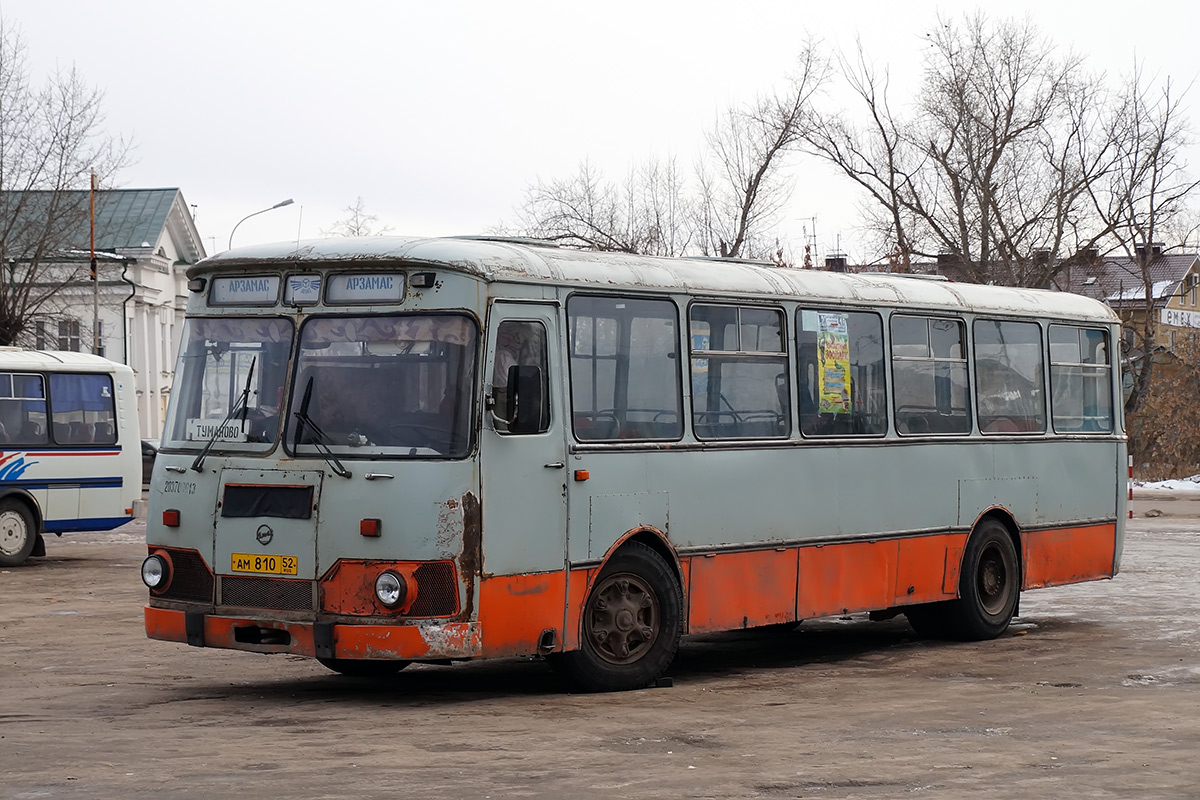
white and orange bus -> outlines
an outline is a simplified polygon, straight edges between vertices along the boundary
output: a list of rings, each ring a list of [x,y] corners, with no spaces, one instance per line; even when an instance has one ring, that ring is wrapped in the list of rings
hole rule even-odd
[[[151,484],[145,623],[149,637],[195,645],[310,656],[342,674],[387,674],[411,662],[541,655],[558,663],[585,690],[619,690],[649,685],[669,667],[683,636],[853,612],[904,613],[920,634],[984,640],[1006,631],[1024,589],[1112,577],[1118,570],[1124,532],[1126,447],[1118,393],[1118,320],[1105,305],[1071,294],[862,274],[785,269],[759,263],[658,258],[568,250],[514,239],[377,237],[246,248],[214,256],[189,269],[190,304],[168,419]]]
[[[133,519],[135,500],[141,499],[141,454],[132,369],[95,355],[72,352],[38,351],[7,347],[0,349],[0,566],[16,566],[31,556],[45,555],[45,533],[111,530]]]

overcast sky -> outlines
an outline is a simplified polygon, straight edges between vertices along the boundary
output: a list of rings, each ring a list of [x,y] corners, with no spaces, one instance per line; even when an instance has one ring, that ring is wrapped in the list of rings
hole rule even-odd
[[[295,204],[257,216],[238,227],[234,245],[320,236],[361,196],[368,212],[401,235],[480,233],[513,220],[530,182],[570,175],[585,157],[615,180],[636,161],[673,155],[689,166],[717,112],[769,89],[789,72],[806,31],[833,48],[851,49],[859,36],[880,65],[887,64],[901,96],[918,80],[926,32],[941,14],[955,16],[968,6],[925,2],[671,2],[331,2],[0,0],[4,22],[21,27],[35,76],[75,64],[89,82],[105,90],[108,128],[135,140],[135,161],[118,179],[124,188],[179,187],[194,211],[204,246],[210,254],[227,248],[233,227],[246,215],[292,197]],[[1075,47],[1098,72],[1126,73],[1137,57],[1151,73],[1172,77],[1179,88],[1197,82],[1200,4],[1153,0],[1059,4],[1010,0],[989,12],[1030,17],[1063,48]],[[827,168],[798,160],[793,163],[794,191],[777,233],[797,248],[814,223],[821,255],[838,246],[861,258],[855,194]],[[1190,118],[1200,122],[1200,84],[1188,94]]]

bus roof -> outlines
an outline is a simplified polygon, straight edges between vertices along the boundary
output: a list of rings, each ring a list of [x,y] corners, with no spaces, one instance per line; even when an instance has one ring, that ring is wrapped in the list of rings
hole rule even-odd
[[[65,369],[80,371],[104,372],[131,371],[127,366],[100,356],[82,352],[33,350],[16,347],[0,347],[0,369],[21,369],[54,371]]]
[[[672,258],[569,249],[527,240],[474,237],[431,238],[381,236],[354,238],[331,238],[245,247],[213,255],[188,269],[188,276],[258,268],[277,269],[329,266],[376,268],[382,263],[396,261],[465,273],[489,282],[505,281],[546,283],[583,288],[621,289],[652,292],[686,292],[702,296],[759,296],[765,299],[793,299],[832,304],[909,306],[930,309],[1042,316],[1115,323],[1119,320],[1110,308],[1097,300],[1063,292],[927,280],[886,273],[845,273],[777,267],[759,262],[722,259]]]

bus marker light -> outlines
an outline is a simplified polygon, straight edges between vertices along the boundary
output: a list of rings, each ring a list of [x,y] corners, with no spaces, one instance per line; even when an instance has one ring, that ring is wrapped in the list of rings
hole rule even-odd
[[[180,527],[181,516],[180,511],[176,509],[168,509],[163,511],[163,525],[167,527]]]
[[[574,470],[574,480],[580,482],[588,480],[590,477],[590,472],[587,470]]]
[[[435,273],[431,272],[421,272],[419,273],[413,273],[409,278],[409,284],[415,288],[429,288],[434,285]]]
[[[360,521],[360,534],[365,537],[379,537],[381,534],[381,520],[376,518],[365,518]]]

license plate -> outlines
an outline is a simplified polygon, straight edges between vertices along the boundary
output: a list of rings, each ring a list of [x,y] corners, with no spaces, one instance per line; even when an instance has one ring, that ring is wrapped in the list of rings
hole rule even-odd
[[[231,571],[238,572],[259,574],[292,575],[297,575],[297,557],[288,555],[270,555],[233,553],[231,557]]]

